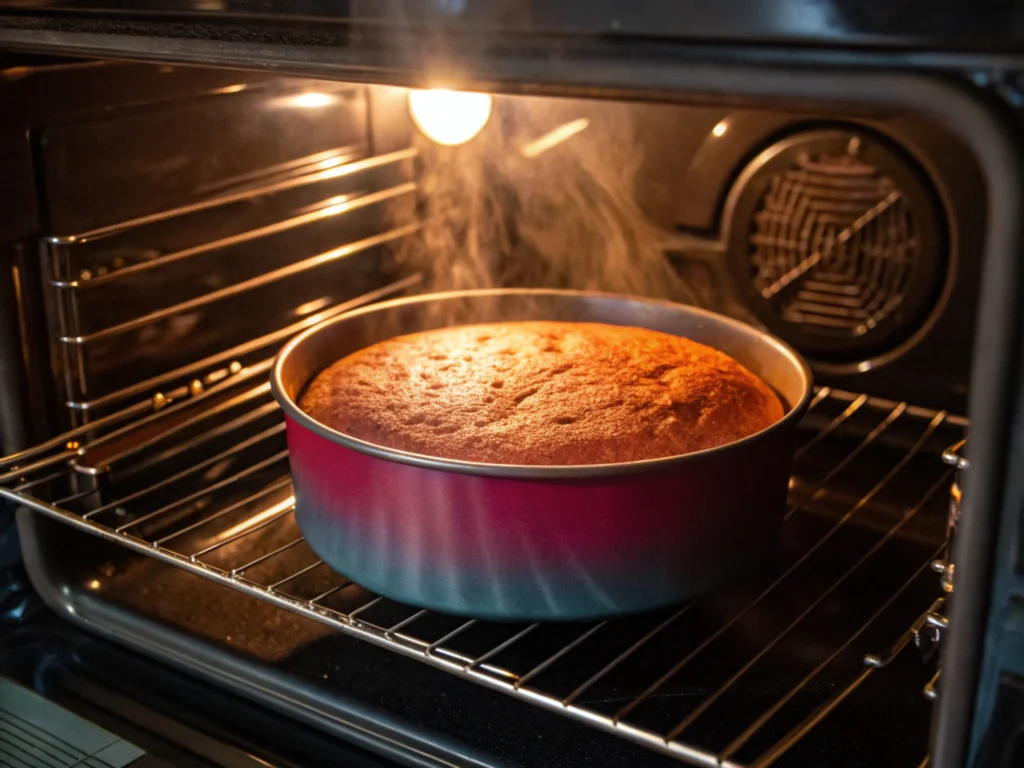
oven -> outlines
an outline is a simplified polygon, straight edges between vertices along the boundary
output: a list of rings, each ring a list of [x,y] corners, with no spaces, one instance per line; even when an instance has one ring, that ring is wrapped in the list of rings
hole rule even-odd
[[[1024,643],[1021,611],[1024,424],[1020,404],[1021,17],[1010,5],[786,3],[671,4],[480,2],[384,3],[0,0],[0,523],[0,765],[537,765],[1010,767],[1024,762]],[[678,606],[593,621],[487,621],[407,606],[352,583],[323,563],[297,528],[283,416],[268,381],[276,353],[298,333],[364,307],[444,291],[538,287],[653,297],[723,314],[781,338],[808,359],[816,385],[800,426],[782,533],[740,577]],[[385,544],[364,554],[384,561],[399,554]]]

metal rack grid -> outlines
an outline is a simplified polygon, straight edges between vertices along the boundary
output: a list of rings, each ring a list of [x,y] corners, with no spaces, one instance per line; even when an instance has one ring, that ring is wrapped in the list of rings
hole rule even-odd
[[[304,327],[344,309],[394,293],[376,277],[384,272],[379,255],[420,227],[410,211],[416,187],[410,167],[417,150],[410,148],[364,158],[359,147],[342,147],[325,157],[308,158],[284,177],[265,175],[247,189],[87,232],[45,238],[44,270],[53,344],[73,425],[92,422],[147,392],[169,388],[189,374],[205,385],[201,372],[226,368],[228,362],[251,365]],[[151,349],[166,345],[157,359],[142,363],[142,352],[127,359],[109,350],[119,344]],[[249,317],[243,330],[234,320],[258,306],[264,323]],[[286,299],[282,305],[266,306],[270,287]],[[170,349],[189,347],[176,357]],[[376,265],[367,277],[365,262]],[[323,272],[345,268],[344,274]]]
[[[0,495],[84,531],[327,624],[348,633],[697,765],[769,766],[800,745],[877,672],[900,655],[942,603],[930,566],[943,547],[945,506],[952,472],[937,458],[942,448],[962,436],[965,420],[941,412],[820,388],[803,423],[779,556],[767,560],[750,578],[673,609],[614,620],[567,624],[498,624],[422,611],[375,595],[331,571],[311,552],[295,524],[281,418],[257,367],[241,371],[190,399],[116,429],[85,445],[51,442],[46,458],[38,450],[0,461],[0,481],[17,484]],[[723,707],[730,711],[728,733],[721,730]]]

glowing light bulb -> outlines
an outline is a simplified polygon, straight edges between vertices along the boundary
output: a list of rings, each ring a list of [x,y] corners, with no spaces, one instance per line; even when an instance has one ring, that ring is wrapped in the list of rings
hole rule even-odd
[[[302,108],[319,108],[327,106],[331,104],[335,101],[335,97],[329,94],[318,92],[308,92],[296,96],[291,99],[291,105]]]
[[[478,134],[486,124],[491,113],[492,101],[490,94],[463,92],[439,89],[428,90],[414,90],[409,93],[410,112],[415,122],[424,135],[439,144],[450,145],[464,144]]]
[[[712,132],[715,137],[720,137],[727,132],[728,127],[727,122],[723,121],[718,123],[713,127]]]

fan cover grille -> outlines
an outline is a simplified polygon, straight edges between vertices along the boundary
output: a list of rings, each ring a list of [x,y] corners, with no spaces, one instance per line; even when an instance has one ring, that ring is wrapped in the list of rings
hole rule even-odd
[[[733,234],[741,239],[733,250],[754,311],[776,332],[813,355],[861,359],[908,336],[919,325],[941,282],[939,217],[930,197],[914,170],[895,154],[847,133],[793,142],[757,166],[743,193]]]
[[[874,328],[904,301],[911,266],[917,260],[920,248],[912,211],[892,180],[874,168],[850,156],[800,153],[793,168],[774,176],[755,218],[750,240],[755,289],[775,305],[781,318],[825,333],[859,337]]]

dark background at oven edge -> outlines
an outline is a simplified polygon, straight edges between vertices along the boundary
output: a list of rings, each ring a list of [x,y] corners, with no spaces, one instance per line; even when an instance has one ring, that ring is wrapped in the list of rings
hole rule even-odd
[[[16,209],[15,208],[15,210],[16,210]],[[973,315],[973,312],[972,313]]]

